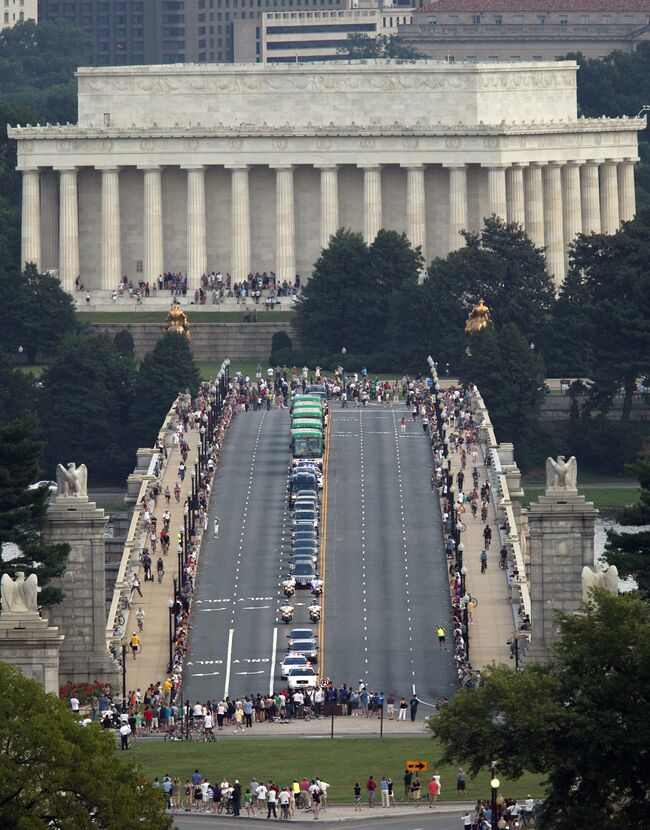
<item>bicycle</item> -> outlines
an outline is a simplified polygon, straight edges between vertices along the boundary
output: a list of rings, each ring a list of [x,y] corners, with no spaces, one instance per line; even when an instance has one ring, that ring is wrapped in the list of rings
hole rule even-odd
[[[501,557],[499,560],[499,566],[501,570],[507,570],[508,566],[508,564],[507,557]]]

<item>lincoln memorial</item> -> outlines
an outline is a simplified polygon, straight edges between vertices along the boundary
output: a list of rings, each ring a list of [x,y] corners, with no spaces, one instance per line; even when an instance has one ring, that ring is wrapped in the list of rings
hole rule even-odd
[[[431,61],[397,62],[388,60],[279,65],[181,65],[78,69],[79,124],[12,127],[8,134],[18,142],[18,165],[23,177],[22,260],[59,273],[63,286],[72,292],[78,275],[89,290],[114,291],[122,277],[153,282],[163,272],[187,273],[190,288],[197,287],[202,274],[218,270],[239,282],[251,271],[275,271],[280,280],[307,279],[320,250],[340,225],[357,229],[370,242],[381,227],[405,232],[429,260],[464,245],[461,229],[479,230],[483,217],[495,214],[523,225],[536,245],[545,247],[549,271],[559,286],[567,269],[567,246],[578,232],[613,232],[635,213],[634,164],[637,160],[637,133],[645,127],[645,118],[578,118],[575,62],[451,64]]]

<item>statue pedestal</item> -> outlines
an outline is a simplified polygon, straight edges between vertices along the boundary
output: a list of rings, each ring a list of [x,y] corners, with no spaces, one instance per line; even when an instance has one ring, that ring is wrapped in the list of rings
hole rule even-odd
[[[37,613],[15,613],[7,612],[0,615],[0,661],[19,668],[26,677],[36,680],[44,686],[46,692],[58,695],[60,686],[59,679],[59,653],[64,638],[57,628],[48,626],[47,621],[40,618]]]
[[[106,593],[104,529],[106,521],[104,512],[86,497],[58,495],[50,501],[47,536],[51,541],[68,543],[71,548],[65,575],[54,582],[64,591],[63,602],[48,609],[49,622],[59,627],[65,637],[61,650],[60,671],[61,682],[73,681],[77,682],[99,680],[116,684],[118,680],[117,666],[107,650],[106,631]]]
[[[594,562],[594,523],[599,511],[575,490],[550,488],[537,501],[529,506],[528,521],[530,540],[530,574],[532,639],[526,658],[542,662],[547,659],[549,647],[557,638],[557,626],[554,615],[555,609],[570,614],[578,611],[582,598],[582,570],[585,565],[592,567]]]

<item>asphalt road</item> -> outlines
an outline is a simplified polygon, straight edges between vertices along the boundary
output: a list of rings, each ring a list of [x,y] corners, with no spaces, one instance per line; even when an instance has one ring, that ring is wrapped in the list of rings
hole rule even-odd
[[[462,823],[458,814],[435,815],[424,804],[420,814],[407,816],[382,816],[379,808],[364,811],[365,816],[344,823],[348,826],[360,830],[460,830]],[[233,817],[213,816],[175,816],[175,826],[181,830],[212,830],[233,825]],[[236,821],[236,826],[242,830],[256,830],[265,819],[250,819],[240,816]],[[313,820],[303,820],[297,818],[290,821],[291,826],[303,827],[313,826]],[[333,822],[328,822],[326,812],[318,823],[333,826]],[[374,812],[381,814],[377,817],[373,817]],[[340,820],[335,826],[341,826]]]
[[[427,702],[454,692],[455,676],[450,652],[439,652],[434,629],[439,621],[449,628],[449,604],[445,558],[442,549],[439,508],[430,490],[431,459],[428,441],[419,423],[409,422],[406,436],[401,436],[400,421],[405,407],[372,405],[342,410],[336,403],[331,408],[323,575],[326,581],[323,623],[320,629],[320,672],[337,683],[357,684],[361,677],[371,688],[409,697],[414,691]],[[278,669],[286,648],[287,627],[277,622],[281,596],[280,581],[287,572],[286,559],[290,549],[290,515],[285,505],[289,458],[289,414],[285,411],[238,413],[228,434],[211,498],[209,526],[199,565],[183,691],[190,702],[260,692],[283,686]],[[294,625],[306,625],[308,592],[296,593]],[[213,518],[220,517],[220,538],[212,536]]]
[[[434,629],[439,621],[449,629],[449,601],[446,564],[442,549],[439,506],[430,489],[431,462],[430,449],[420,423],[408,423],[406,436],[401,435],[400,419],[406,411],[403,405],[340,409],[336,404],[331,413],[327,508],[325,601],[322,652],[324,673],[337,682],[356,684],[362,678],[371,689],[404,695],[408,699],[414,690],[424,701],[450,695],[456,685],[451,653],[439,651]]]
[[[286,494],[289,454],[289,417],[286,411],[238,413],[229,431],[211,498],[209,529],[203,546],[197,574],[192,631],[190,635],[183,691],[191,702],[254,692],[268,693],[273,684],[277,639],[284,636],[277,623],[283,540],[288,532]],[[220,517],[219,539],[213,537],[213,518]]]

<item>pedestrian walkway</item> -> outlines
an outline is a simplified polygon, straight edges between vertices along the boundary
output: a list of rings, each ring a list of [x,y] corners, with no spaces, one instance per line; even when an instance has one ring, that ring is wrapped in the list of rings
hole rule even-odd
[[[469,657],[471,665],[478,670],[492,662],[509,662],[510,649],[506,642],[513,636],[514,620],[506,573],[499,567],[500,533],[493,500],[491,498],[488,513],[488,523],[492,531],[492,539],[488,555],[488,567],[485,573],[481,573],[480,553],[484,546],[483,531],[486,523],[481,520],[479,511],[474,519],[469,508],[462,514],[466,529],[461,535],[461,541],[464,546],[463,563],[468,572],[465,578],[466,590],[478,600],[469,629]],[[485,463],[485,449],[482,445],[478,451],[476,465],[479,476],[479,487],[489,480]],[[469,452],[465,472],[464,493],[471,492],[473,462]],[[451,469],[455,479],[461,467],[461,452],[451,452]]]
[[[181,450],[177,445],[168,449],[169,455],[161,481],[161,494],[157,500],[156,509],[150,512],[157,517],[157,531],[159,536],[163,526],[162,514],[168,509],[171,515],[169,530],[170,538],[169,554],[164,556],[158,543],[156,554],[151,553],[154,581],[145,582],[143,568],[139,573],[143,598],[135,592],[132,597],[132,606],[128,620],[127,637],[137,630],[136,612],[140,606],[145,613],[144,631],[141,636],[142,648],[135,661],[129,652],[126,659],[126,691],[140,689],[144,691],[151,684],[166,678],[170,650],[169,625],[170,617],[169,602],[173,597],[173,579],[178,577],[178,558],[176,553],[178,532],[183,529],[183,515],[184,503],[192,488],[191,474],[198,459],[199,431],[195,428],[184,434],[190,448],[185,465],[187,470],[184,481],[180,481],[178,470],[181,459]],[[156,573],[156,562],[159,555],[163,556],[165,567],[163,581],[158,583]],[[167,485],[171,492],[170,506],[166,507],[164,492]],[[173,495],[176,482],[180,484],[181,494],[178,503]]]

